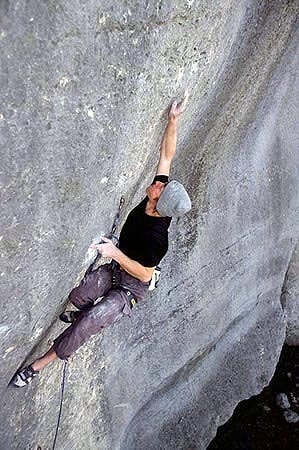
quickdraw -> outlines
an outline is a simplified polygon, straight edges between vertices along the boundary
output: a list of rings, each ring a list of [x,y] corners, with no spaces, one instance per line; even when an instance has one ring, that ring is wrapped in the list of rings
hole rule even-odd
[[[125,197],[121,196],[117,212],[114,218],[113,224],[109,233],[104,236],[108,238],[109,240],[110,238],[117,247],[119,243],[119,240],[116,234],[117,230],[119,226],[121,213],[123,209],[125,202]],[[98,253],[95,259],[92,264],[88,267],[87,273],[89,273],[95,270],[101,265],[101,261],[102,257],[101,254]]]

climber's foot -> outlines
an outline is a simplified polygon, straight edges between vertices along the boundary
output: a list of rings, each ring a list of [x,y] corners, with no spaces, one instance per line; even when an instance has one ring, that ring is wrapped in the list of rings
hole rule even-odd
[[[15,375],[11,381],[11,384],[17,387],[23,387],[29,384],[33,379],[39,372],[34,370],[34,369],[29,365],[18,370]]]
[[[79,314],[80,314],[80,311],[66,311],[59,315],[59,319],[65,323],[72,323],[77,319]]]

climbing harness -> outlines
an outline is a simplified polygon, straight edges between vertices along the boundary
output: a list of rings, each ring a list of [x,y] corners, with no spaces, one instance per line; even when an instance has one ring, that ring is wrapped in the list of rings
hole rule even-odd
[[[137,300],[128,287],[123,285],[120,283],[121,279],[119,272],[119,271],[115,269],[119,269],[119,264],[114,261],[112,261],[110,265],[110,268],[112,272],[112,285],[113,289],[116,289],[121,291],[125,293],[131,309],[137,304]]]
[[[58,417],[55,434],[53,443],[52,450],[55,450],[56,441],[57,439],[60,422],[62,410],[64,394],[65,386],[66,370],[67,362],[69,361],[65,360],[64,359],[64,363],[62,377],[61,387],[60,404]]]

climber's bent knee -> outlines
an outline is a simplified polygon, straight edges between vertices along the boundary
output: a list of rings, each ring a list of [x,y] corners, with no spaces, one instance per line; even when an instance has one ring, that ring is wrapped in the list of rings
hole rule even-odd
[[[78,286],[73,289],[69,295],[69,301],[75,306],[79,309],[83,310],[91,307],[96,299],[106,294],[111,287],[112,283],[112,275],[110,265],[106,263],[106,265],[101,266],[96,270],[86,274]]]

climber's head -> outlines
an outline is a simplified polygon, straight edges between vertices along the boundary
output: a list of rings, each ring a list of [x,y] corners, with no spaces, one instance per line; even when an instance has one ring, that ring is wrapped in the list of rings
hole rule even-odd
[[[158,198],[156,209],[160,216],[173,217],[179,217],[183,215],[188,212],[191,208],[191,201],[189,196],[183,185],[175,180],[173,180],[168,183],[164,185]]]

